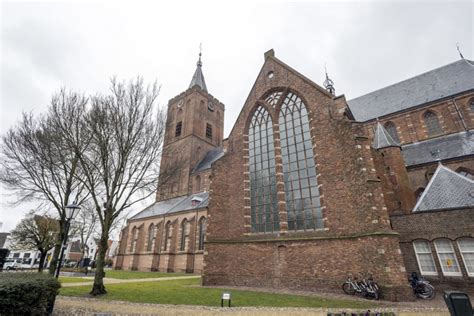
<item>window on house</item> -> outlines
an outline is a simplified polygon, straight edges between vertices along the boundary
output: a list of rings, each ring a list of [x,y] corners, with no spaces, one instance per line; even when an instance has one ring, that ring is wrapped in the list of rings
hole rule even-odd
[[[276,183],[275,158],[272,118],[264,107],[259,106],[254,113],[249,126],[249,165],[251,204],[251,232],[269,232],[280,231],[279,221],[277,193]]]
[[[318,184],[309,123],[306,107],[302,100],[295,94],[289,93],[284,100],[279,115],[279,124],[285,191],[286,208],[288,219],[288,230],[311,230],[323,228],[322,214]]]
[[[392,122],[390,121],[386,123],[385,122],[384,126],[386,130],[393,139],[394,140],[398,143],[400,143],[400,141],[397,130],[396,125]]]
[[[437,115],[433,112],[431,111],[427,111],[423,116],[428,136],[434,136],[442,133],[443,132]]]
[[[203,217],[202,217],[199,222],[199,235],[198,246],[198,250],[204,250],[204,245],[206,229],[206,219]]]
[[[180,251],[186,251],[187,249],[188,242],[189,236],[189,223],[186,219],[182,221],[181,226],[181,234]]]
[[[426,241],[419,240],[413,242],[416,257],[419,268],[422,275],[437,275],[436,266],[432,254],[430,244]]]
[[[468,274],[470,276],[474,276],[474,238],[462,238],[457,241],[457,242],[462,258]]]
[[[457,259],[455,255],[454,249],[451,241],[447,239],[439,239],[434,242],[439,261],[442,269],[443,274],[447,276],[460,276],[461,274],[460,268]]]
[[[182,121],[181,121],[177,123],[176,126],[175,133],[175,137],[179,137],[181,135],[182,129]]]
[[[212,125],[208,123],[206,125],[206,136],[208,139],[212,139]]]
[[[172,225],[170,221],[168,221],[165,227],[165,231],[164,246],[163,245],[164,251],[166,251],[170,248],[172,235]]]
[[[150,224],[148,231],[147,249],[147,251],[152,251],[154,247],[156,235],[156,227],[152,224]]]

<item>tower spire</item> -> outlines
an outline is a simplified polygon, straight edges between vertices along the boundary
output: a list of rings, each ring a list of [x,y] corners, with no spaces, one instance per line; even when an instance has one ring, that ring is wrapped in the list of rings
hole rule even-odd
[[[197,63],[197,67],[190,83],[189,88],[191,88],[197,85],[198,86],[204,91],[207,92],[207,89],[202,71],[202,63],[201,59],[202,53],[202,44],[200,44],[199,51],[199,57]]]

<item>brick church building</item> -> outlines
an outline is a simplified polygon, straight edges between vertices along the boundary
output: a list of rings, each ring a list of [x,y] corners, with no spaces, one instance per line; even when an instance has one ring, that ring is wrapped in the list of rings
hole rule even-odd
[[[207,91],[200,57],[189,89],[169,101],[166,133],[161,168],[160,185],[154,203],[129,219],[123,231],[114,268],[149,271],[167,271],[201,273],[204,285],[222,285],[306,289],[321,287],[337,290],[350,273],[370,272],[383,287],[385,297],[394,300],[410,299],[412,294],[407,281],[407,272],[416,271],[441,288],[474,288],[474,63],[460,60],[349,101],[342,95],[336,95],[333,83],[327,76],[322,87],[276,58],[270,50],[228,138],[223,140],[224,105]]]

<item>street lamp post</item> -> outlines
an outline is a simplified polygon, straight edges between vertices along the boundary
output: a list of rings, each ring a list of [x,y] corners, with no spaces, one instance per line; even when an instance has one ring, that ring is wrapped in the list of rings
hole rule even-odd
[[[72,220],[76,219],[75,218],[78,214],[80,210],[80,206],[77,205],[73,203],[67,206],[65,211],[66,215],[66,222],[64,238],[63,238],[61,251],[57,267],[56,268],[55,275],[55,279],[59,277],[61,267],[64,255],[64,253],[67,247],[67,242],[70,225]]]

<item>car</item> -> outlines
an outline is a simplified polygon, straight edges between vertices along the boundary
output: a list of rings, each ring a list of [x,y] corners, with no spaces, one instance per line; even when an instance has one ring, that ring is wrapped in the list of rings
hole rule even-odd
[[[3,269],[8,271],[11,270],[17,270],[21,268],[21,261],[20,259],[14,260],[16,259],[7,259],[4,264],[3,267]]]

